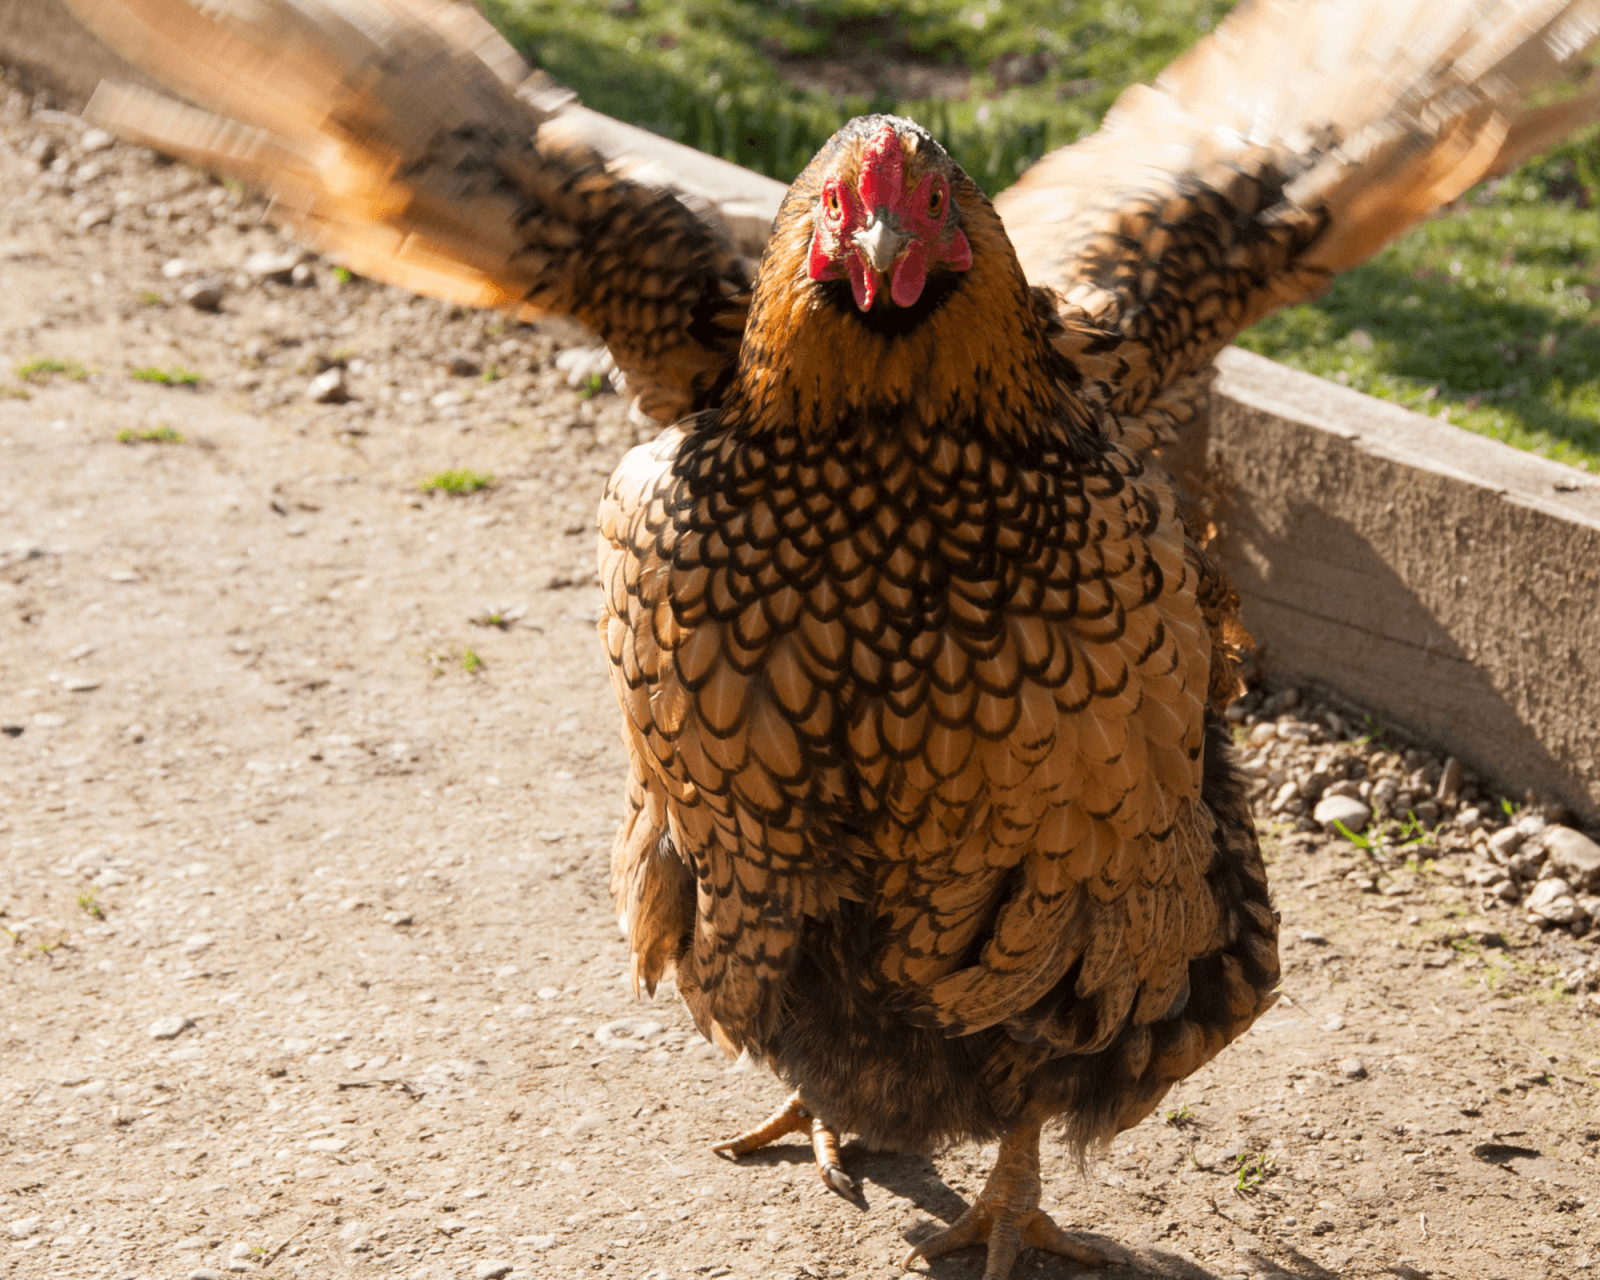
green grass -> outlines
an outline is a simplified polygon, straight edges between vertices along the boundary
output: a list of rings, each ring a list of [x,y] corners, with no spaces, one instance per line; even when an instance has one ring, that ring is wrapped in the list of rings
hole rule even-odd
[[[202,380],[202,375],[196,372],[177,367],[165,371],[154,366],[132,370],[130,376],[135,380],[162,385],[192,387],[198,385]]]
[[[454,494],[477,492],[493,485],[495,477],[491,474],[479,472],[468,469],[442,471],[421,482],[419,487],[425,491],[433,490]]]
[[[132,428],[124,428],[117,433],[116,440],[120,443],[128,444],[141,443],[159,443],[182,444],[185,439],[183,435],[166,424],[161,424],[156,427],[142,430],[136,430]]]
[[[1154,75],[1228,13],[1226,0],[973,0],[486,0],[489,17],[538,65],[578,91],[587,106],[788,182],[835,129],[855,114],[888,109],[922,121],[991,195],[1007,187],[1037,156],[1092,132],[1123,87]],[[1241,346],[1556,460],[1600,471],[1600,311],[1599,224],[1587,206],[1600,204],[1600,139],[1593,132],[1527,165],[1491,192],[1472,192],[1466,210],[1426,225],[1334,284],[1325,297],[1268,318],[1241,337]],[[901,97],[884,88],[856,97],[804,86],[825,59],[918,65],[952,85],[969,76],[965,98]],[[1036,56],[1027,76],[1017,76],[1018,60]]]
[[[87,371],[82,364],[74,360],[63,360],[47,358],[37,358],[17,365],[15,371],[18,380],[44,384],[53,374],[61,374],[72,380],[80,381],[87,377]]]
[[[1593,211],[1576,209],[1571,203],[1517,203],[1480,194],[1483,204],[1422,226],[1363,266],[1338,278],[1323,298],[1269,316],[1240,337],[1239,345],[1272,358],[1546,457],[1600,472],[1600,242],[1600,222]]]
[[[637,4],[551,0],[487,0],[488,16],[540,66],[577,91],[587,106],[789,182],[835,129],[858,113],[889,110],[915,118],[932,130],[974,179],[992,193],[1007,187],[1038,155],[1092,132],[1120,89],[1135,79],[1149,79],[1224,15],[1231,4],[1201,0],[1093,0],[1067,7],[1054,0],[904,0],[889,4],[855,0],[640,0]],[[972,94],[964,100],[901,98],[883,90],[853,97],[797,85],[780,74],[803,60],[838,59],[862,51],[941,72],[970,70]],[[1043,56],[1027,73],[1037,81],[998,89],[1007,67],[1035,53]]]

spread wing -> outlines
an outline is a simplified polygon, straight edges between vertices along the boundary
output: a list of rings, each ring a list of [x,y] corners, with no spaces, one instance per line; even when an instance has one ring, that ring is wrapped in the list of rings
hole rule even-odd
[[[1042,159],[995,201],[1031,283],[1053,290],[1062,329],[1056,342],[1082,372],[1090,395],[1113,413],[1138,416],[1162,390],[1205,368],[1232,337],[1269,311],[1304,298],[1481,180],[1506,170],[1600,114],[1600,89],[1533,108],[1528,95],[1584,69],[1584,53],[1600,34],[1600,2],[1587,0],[1249,0],[1149,86],[1134,86],[1121,97],[1095,135]]]
[[[261,0],[227,5],[191,0],[71,0],[84,23],[131,60],[198,107],[127,86],[103,84],[91,104],[91,116],[137,141],[261,188],[275,197],[275,217],[297,236],[366,276],[464,304],[500,307],[525,316],[554,312],[572,316],[601,336],[649,415],[670,421],[711,400],[737,352],[748,304],[749,269],[719,225],[622,156],[607,161],[581,137],[572,112],[554,112],[519,57],[470,6],[446,0]]]

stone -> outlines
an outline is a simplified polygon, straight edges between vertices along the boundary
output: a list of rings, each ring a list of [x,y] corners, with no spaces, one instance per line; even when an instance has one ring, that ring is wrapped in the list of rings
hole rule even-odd
[[[1278,789],[1269,807],[1271,813],[1276,814],[1281,812],[1300,796],[1299,784],[1291,780],[1283,783]]]
[[[70,677],[61,681],[61,686],[64,691],[74,693],[81,693],[94,691],[100,687],[100,682],[86,677]]]
[[[1531,917],[1557,925],[1566,926],[1588,918],[1588,914],[1576,899],[1571,885],[1563,879],[1552,877],[1543,879],[1535,883],[1524,904]]]
[[[75,221],[75,228],[80,234],[85,233],[94,228],[109,223],[114,215],[114,210],[107,206],[91,206],[80,213]]]
[[[1454,757],[1450,757],[1445,762],[1435,794],[1437,800],[1445,804],[1453,804],[1458,801],[1462,783],[1462,768],[1459,761]]]
[[[1491,856],[1504,865],[1522,846],[1527,838],[1526,833],[1513,826],[1502,829],[1489,837],[1488,845]]]
[[[1338,831],[1334,823],[1340,823],[1352,833],[1357,833],[1364,829],[1371,817],[1371,810],[1367,804],[1355,797],[1344,795],[1327,795],[1317,804],[1312,817],[1326,832]]]
[[[224,1280],[223,1273],[211,1268],[197,1268],[187,1273],[187,1280]]]
[[[197,281],[184,286],[179,293],[179,299],[195,310],[207,313],[215,313],[220,311],[223,297],[223,289],[219,283],[212,281]]]
[[[78,141],[78,149],[85,154],[94,154],[111,149],[114,145],[116,140],[114,135],[103,129],[97,128],[90,128],[83,133]]]
[[[337,1154],[344,1151],[349,1145],[348,1139],[325,1137],[310,1140],[307,1145],[309,1150],[321,1153]]]
[[[436,409],[447,409],[462,406],[466,401],[466,397],[459,391],[451,389],[440,392],[431,397],[429,401],[430,406]]]
[[[461,377],[471,377],[478,376],[481,371],[481,365],[476,359],[466,353],[457,353],[450,356],[445,363],[445,367],[452,376]]]
[[[592,378],[599,377],[603,387],[607,377],[615,367],[608,349],[604,347],[573,347],[561,352],[556,358],[555,367],[566,374],[567,386],[575,390],[591,383]]]
[[[474,1271],[475,1280],[500,1280],[510,1274],[513,1269],[513,1263],[495,1260],[486,1260],[476,1264]]]
[[[33,715],[32,722],[35,726],[43,728],[56,728],[64,726],[66,722],[65,716],[51,712],[40,712]]]
[[[1337,1064],[1337,1069],[1342,1076],[1349,1079],[1359,1079],[1366,1078],[1368,1073],[1364,1064],[1360,1059],[1352,1057],[1340,1060]]]
[[[1565,826],[1552,826],[1545,831],[1543,839],[1544,850],[1548,856],[1551,869],[1573,886],[1574,890],[1582,892],[1600,892],[1600,845],[1581,832]]]
[[[1476,827],[1481,823],[1482,817],[1481,811],[1475,807],[1469,807],[1459,811],[1454,820],[1454,824],[1461,830],[1470,830]]]
[[[180,257],[169,260],[162,265],[161,272],[162,276],[167,279],[178,279],[192,271],[192,265],[185,259]]]
[[[193,1025],[192,1020],[182,1015],[172,1015],[157,1019],[149,1026],[148,1033],[152,1039],[161,1040],[175,1039],[187,1028]]]
[[[312,379],[307,388],[306,397],[314,403],[325,404],[340,404],[348,402],[350,398],[343,369],[337,366],[326,370]]]
[[[1277,726],[1274,722],[1264,721],[1254,726],[1251,730],[1247,740],[1249,745],[1258,747],[1274,740],[1277,736]]]
[[[1327,1032],[1336,1032],[1344,1029],[1346,1024],[1343,1018],[1336,1014],[1329,1017],[1323,1024],[1322,1029]]]
[[[17,1239],[25,1239],[37,1233],[42,1222],[42,1216],[36,1215],[11,1221],[8,1228],[11,1237]]]
[[[282,252],[262,251],[250,255],[243,264],[244,273],[256,280],[287,284],[291,282],[293,271],[307,256],[301,251],[291,250]]]

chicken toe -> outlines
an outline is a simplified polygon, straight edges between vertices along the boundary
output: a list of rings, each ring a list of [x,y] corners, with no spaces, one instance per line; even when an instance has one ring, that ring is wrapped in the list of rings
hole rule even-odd
[[[1110,1259],[1101,1251],[1063,1230],[1038,1206],[1041,1188],[1039,1165],[1040,1125],[1032,1122],[1011,1130],[1002,1140],[996,1164],[980,1194],[956,1222],[913,1247],[902,1265],[908,1270],[917,1258],[931,1259],[982,1242],[988,1246],[983,1280],[1006,1280],[1022,1248],[1041,1248],[1068,1258],[1087,1268],[1104,1266]]]
[[[811,1114],[797,1090],[779,1110],[758,1127],[736,1137],[713,1146],[713,1151],[736,1158],[763,1147],[790,1133],[805,1132],[810,1133],[815,1161],[822,1181],[837,1194],[851,1201],[860,1199],[859,1187],[841,1167],[837,1132]]]

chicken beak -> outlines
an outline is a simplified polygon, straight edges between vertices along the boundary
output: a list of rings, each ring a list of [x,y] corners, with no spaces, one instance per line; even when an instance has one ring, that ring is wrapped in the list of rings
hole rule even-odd
[[[870,224],[854,236],[855,245],[861,250],[872,269],[878,272],[887,272],[912,238],[891,223],[897,221],[886,209],[876,211]]]

